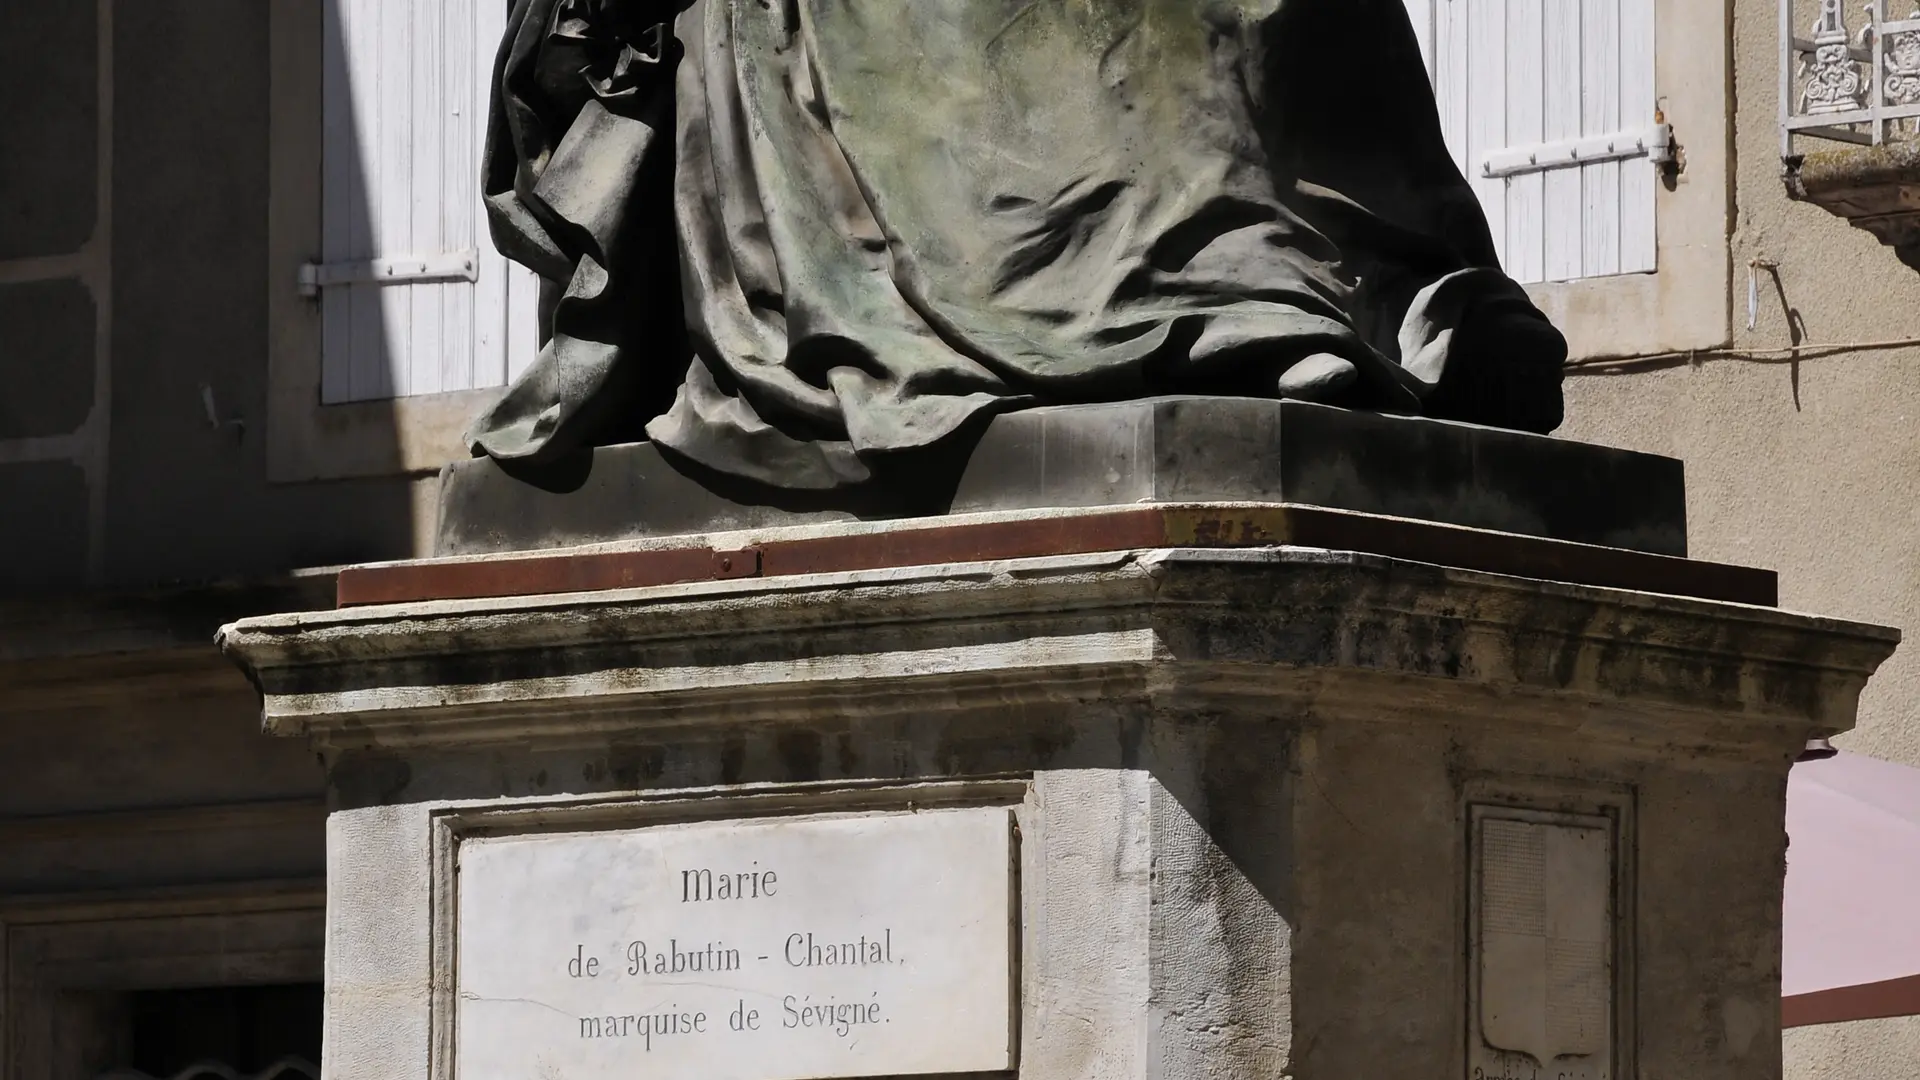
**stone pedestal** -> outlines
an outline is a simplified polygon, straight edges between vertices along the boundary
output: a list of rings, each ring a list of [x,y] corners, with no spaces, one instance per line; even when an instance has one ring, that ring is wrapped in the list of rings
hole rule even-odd
[[[993,417],[977,441],[924,460],[912,486],[880,493],[746,492],[647,443],[604,447],[534,470],[481,458],[451,464],[442,470],[437,555],[463,556],[827,522],[1166,503],[1241,502],[1300,504],[1673,556],[1686,556],[1685,497],[1682,463],[1675,459],[1526,433],[1423,418],[1354,411],[1298,401],[1200,396],[1174,396],[1100,404],[1032,408]]]
[[[1849,727],[1861,686],[1897,640],[1895,632],[1739,604],[1580,585],[1274,542],[1201,547],[1169,543],[1074,554],[899,565],[551,595],[435,600],[241,621],[222,640],[262,689],[267,729],[312,740],[331,770],[326,1075],[332,1080],[657,1076],[750,1080],[991,1071],[1038,1080],[1229,1077],[1340,1080],[1362,1077],[1762,1078],[1779,1075],[1779,940],[1785,776],[1808,737]],[[688,916],[688,869],[727,876],[739,914]],[[840,971],[795,962],[793,934],[846,951]],[[786,1025],[818,1003],[880,1007]],[[860,1024],[898,1024],[912,1037],[864,1036]]]

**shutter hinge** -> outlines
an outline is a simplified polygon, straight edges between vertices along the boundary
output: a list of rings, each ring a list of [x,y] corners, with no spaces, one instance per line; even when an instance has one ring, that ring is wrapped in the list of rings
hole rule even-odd
[[[1602,162],[1648,157],[1658,166],[1674,161],[1671,124],[1657,123],[1650,127],[1579,139],[1510,147],[1488,154],[1482,164],[1481,174],[1488,179],[1523,175]]]
[[[346,285],[367,285],[384,286],[447,281],[476,281],[478,276],[478,254],[473,248],[462,251],[422,256],[411,256],[330,263],[305,263],[300,267],[298,281],[300,294],[309,297],[317,296],[322,288]]]

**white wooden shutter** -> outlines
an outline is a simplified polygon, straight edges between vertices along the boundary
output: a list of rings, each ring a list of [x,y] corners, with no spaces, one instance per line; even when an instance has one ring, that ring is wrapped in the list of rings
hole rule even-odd
[[[322,252],[319,264],[303,270],[303,282],[319,295],[323,322],[322,401],[328,404],[502,386],[522,371],[537,351],[535,276],[498,255],[489,239],[478,186],[494,52],[504,32],[509,0],[325,0]]]
[[[1411,23],[1418,41],[1423,62],[1426,66],[1431,77],[1434,71],[1433,40],[1433,32],[1436,0],[1403,0]]]
[[[1656,124],[1653,0],[1427,0],[1432,6],[1430,61],[1445,137],[1483,205],[1505,270],[1522,283],[1654,271],[1657,163],[1666,159],[1666,129]]]

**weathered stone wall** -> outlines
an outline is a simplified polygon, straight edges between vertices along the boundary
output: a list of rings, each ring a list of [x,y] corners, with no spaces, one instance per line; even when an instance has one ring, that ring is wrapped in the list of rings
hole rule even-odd
[[[322,774],[314,757],[301,748],[260,735],[258,701],[251,687],[206,645],[218,624],[238,612],[321,606],[330,590],[330,578],[319,576],[269,587],[199,588],[81,599],[32,597],[0,599],[0,802],[0,929],[18,908],[58,896],[103,899],[146,895],[157,889],[224,887],[247,881],[316,881],[324,874]]]
[[[1920,338],[1920,277],[1874,237],[1815,206],[1788,199],[1781,177],[1776,93],[1778,57],[1777,0],[1731,0],[1735,137],[1731,239],[1733,353],[1664,359],[1640,368],[1590,368],[1569,379],[1568,436],[1682,457],[1687,463],[1691,550],[1694,557],[1774,568],[1780,572],[1783,606],[1910,628],[1920,625],[1920,548],[1914,541],[1920,470],[1920,348],[1810,349],[1799,360],[1777,355],[1742,358],[1737,350],[1777,349],[1800,340],[1812,346]],[[1788,1078],[1908,1075],[1920,1059],[1920,1019],[1794,1029],[1786,1036]],[[1840,746],[1920,766],[1920,654],[1902,650],[1880,670],[1863,698],[1859,724]],[[1778,283],[1762,268],[1756,326],[1747,330],[1746,272],[1754,258],[1778,263]]]
[[[290,587],[207,589],[90,598],[0,597],[0,938],[6,942],[3,1001],[8,1021],[0,1035],[0,1078],[22,1080],[89,1075],[128,1063],[134,993],[148,990],[317,984],[321,977],[325,805],[320,768],[303,748],[261,736],[253,689],[206,646],[214,625],[234,612],[317,605],[330,579]],[[219,1054],[218,1046],[200,1041],[196,1052]]]

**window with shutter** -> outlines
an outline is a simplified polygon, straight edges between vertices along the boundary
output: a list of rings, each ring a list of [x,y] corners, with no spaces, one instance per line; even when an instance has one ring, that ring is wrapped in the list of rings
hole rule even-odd
[[[1655,0],[1406,0],[1433,77],[1445,138],[1483,205],[1505,270],[1518,281],[1532,283],[1645,272],[1655,270],[1657,168],[1668,156],[1669,137],[1655,115]]]
[[[435,394],[504,385],[523,370],[536,353],[536,277],[497,254],[489,239],[478,186],[493,55],[505,27],[509,0],[326,0],[323,70],[323,152],[321,258],[302,270],[302,290],[318,295],[321,311],[321,401],[330,404]]]

